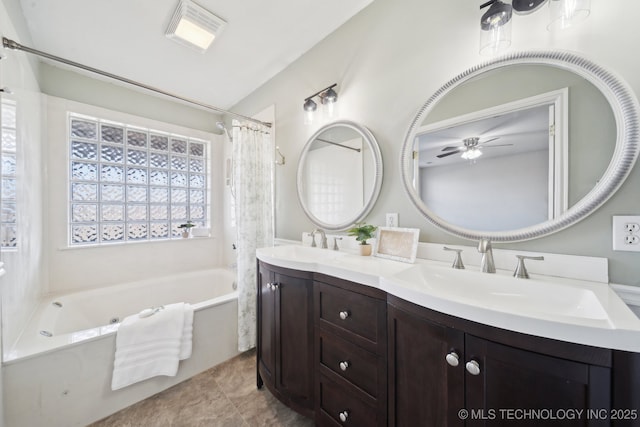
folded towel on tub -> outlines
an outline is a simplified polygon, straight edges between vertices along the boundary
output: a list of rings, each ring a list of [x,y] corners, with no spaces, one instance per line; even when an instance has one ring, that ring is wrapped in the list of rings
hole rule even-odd
[[[193,307],[186,303],[177,303],[158,308],[144,310],[138,314],[127,316],[119,326],[116,336],[116,347],[111,389],[116,390],[146,379],[161,375],[174,377],[177,373],[179,361],[190,357],[192,346]]]
[[[183,333],[181,339],[181,346],[179,355],[179,359],[182,360],[186,359],[190,357],[192,353],[192,341],[193,325],[194,309],[188,304],[184,304],[190,308],[185,309],[184,316],[184,324]]]

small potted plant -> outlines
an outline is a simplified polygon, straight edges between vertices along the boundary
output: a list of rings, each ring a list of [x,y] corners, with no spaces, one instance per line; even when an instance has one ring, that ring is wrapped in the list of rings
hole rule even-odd
[[[355,236],[356,240],[360,242],[359,249],[360,247],[360,254],[364,256],[369,256],[372,250],[371,245],[367,243],[367,240],[373,238],[377,227],[372,225],[368,225],[364,223],[359,224],[355,224],[355,226],[347,231],[349,236]]]
[[[178,228],[181,229],[182,229],[182,237],[184,238],[188,238],[190,233],[190,229],[196,225],[191,222],[190,220],[185,223],[179,225]]]

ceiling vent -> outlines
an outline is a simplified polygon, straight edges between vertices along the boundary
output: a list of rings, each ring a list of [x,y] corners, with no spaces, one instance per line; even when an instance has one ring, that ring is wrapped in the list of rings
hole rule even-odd
[[[226,24],[224,20],[215,15],[196,3],[186,0],[182,0],[179,4],[166,31],[166,36],[175,41],[204,53],[213,41],[221,32]]]

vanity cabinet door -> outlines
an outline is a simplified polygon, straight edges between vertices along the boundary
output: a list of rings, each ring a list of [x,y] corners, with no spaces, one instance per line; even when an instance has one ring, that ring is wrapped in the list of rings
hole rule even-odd
[[[291,408],[307,416],[312,416],[314,405],[313,333],[312,284],[311,273],[288,270],[258,262],[257,289],[257,383],[259,388],[264,383],[274,396]]]
[[[271,288],[273,281],[273,272],[268,269],[264,264],[259,264],[257,278],[257,315],[258,319],[257,326],[257,363],[258,375],[257,380],[259,389],[263,381],[271,384],[275,384],[275,353],[276,349],[275,342],[276,338],[275,321],[275,294]]]
[[[389,426],[446,426],[451,427],[464,425],[464,421],[458,416],[458,412],[464,408],[464,334],[457,330],[430,321],[425,318],[388,305],[388,330]],[[453,367],[458,356],[458,365]]]
[[[313,394],[314,387],[313,364],[313,323],[312,282],[307,279],[292,277],[283,274],[275,273],[274,280],[277,287],[275,291],[275,322],[277,338],[276,363],[276,387],[295,403],[303,407],[311,409],[314,407]]]
[[[591,426],[610,425],[610,419],[597,419],[600,414],[609,414],[611,395],[611,373],[609,368],[572,361],[510,347],[470,335],[466,335],[466,355],[464,363],[475,362],[477,366],[471,366],[466,375],[466,396],[467,408],[472,415],[467,422],[467,426],[503,425],[514,422],[519,426]],[[515,410],[526,410],[530,412],[519,412]],[[587,413],[589,409],[596,412]]]

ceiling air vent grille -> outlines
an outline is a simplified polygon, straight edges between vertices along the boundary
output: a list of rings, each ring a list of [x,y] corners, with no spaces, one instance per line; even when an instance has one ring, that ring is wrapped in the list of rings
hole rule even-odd
[[[215,37],[219,36],[226,24],[224,20],[210,12],[201,6],[191,1],[186,0],[182,0],[179,4],[171,20],[166,32],[167,37],[177,42],[197,50],[201,52],[205,52]]]

